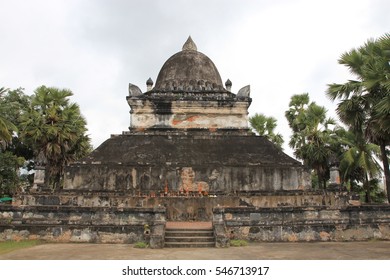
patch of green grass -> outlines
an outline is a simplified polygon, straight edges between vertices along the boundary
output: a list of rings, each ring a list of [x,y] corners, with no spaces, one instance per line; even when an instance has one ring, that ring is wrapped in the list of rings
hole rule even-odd
[[[138,242],[134,244],[134,248],[148,248],[149,246],[149,244],[145,242]]]
[[[248,244],[248,242],[244,240],[236,239],[232,240],[230,240],[230,245],[234,247],[236,247],[247,246]]]
[[[22,249],[35,246],[42,243],[41,241],[37,240],[25,240],[23,241],[8,241],[0,242],[0,254],[4,254],[15,250]]]

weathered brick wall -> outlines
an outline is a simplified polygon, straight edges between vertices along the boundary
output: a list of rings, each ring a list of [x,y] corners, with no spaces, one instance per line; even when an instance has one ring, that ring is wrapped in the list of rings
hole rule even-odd
[[[248,134],[244,137],[239,130],[235,136],[219,132],[214,135],[207,131],[176,134],[172,132],[164,134],[157,134],[146,132],[142,134],[131,133],[115,136],[107,140],[87,157],[78,162],[66,167],[64,179],[64,190],[116,191],[122,191],[135,195],[141,193],[162,192],[166,186],[170,191],[196,191],[200,189],[209,193],[217,193],[232,194],[238,191],[277,191],[310,190],[311,186],[310,173],[299,162],[285,154],[265,138]]]
[[[18,206],[4,205],[0,207],[0,241],[9,240],[36,239],[49,241],[66,242],[118,243],[133,243],[139,241],[150,241],[151,247],[163,247],[163,236],[165,225],[165,208],[144,208],[94,207],[40,206]],[[145,235],[145,225],[149,225],[150,233]]]
[[[220,247],[226,245],[226,239],[243,239],[253,241],[278,242],[285,241],[358,241],[374,239],[390,240],[390,205],[381,205],[379,206],[354,206],[333,208],[329,207],[290,207],[268,208],[242,207],[226,208],[220,207],[215,208],[213,220],[215,226],[219,228]]]
[[[268,167],[264,166],[248,167],[242,167],[226,166],[222,167],[215,165],[203,167],[193,166],[188,162],[188,166],[180,167],[167,165],[147,167],[140,166],[110,165],[99,163],[93,164],[74,164],[68,167],[65,176],[65,189],[72,190],[115,191],[125,191],[134,195],[141,193],[159,192],[163,191],[166,185],[173,191],[196,191],[200,188],[204,191],[211,193],[233,193],[239,191],[277,191],[304,190],[309,188],[309,181],[302,167]]]
[[[310,191],[298,191],[261,193],[256,195],[249,193],[247,194],[243,193],[234,195],[200,196],[196,192],[187,196],[159,196],[164,194],[156,194],[156,197],[143,197],[133,196],[125,192],[120,191],[104,192],[96,192],[76,190],[63,191],[59,194],[44,192],[33,194],[24,194],[14,198],[16,204],[23,205],[51,205],[74,206],[99,207],[137,207],[154,208],[160,206],[166,207],[166,219],[178,221],[195,220],[211,221],[213,213],[213,208],[218,206],[231,207],[241,206],[268,207],[297,206],[330,206],[339,207],[347,205],[352,195],[345,193],[329,193]]]

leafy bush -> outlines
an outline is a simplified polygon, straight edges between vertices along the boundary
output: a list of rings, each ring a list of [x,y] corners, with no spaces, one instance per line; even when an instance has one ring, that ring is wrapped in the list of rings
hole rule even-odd
[[[24,158],[18,157],[10,152],[6,151],[7,152],[0,152],[0,194],[11,194],[15,191],[19,184],[20,180],[18,173],[18,169],[22,166],[24,162]]]
[[[148,248],[149,246],[149,244],[145,242],[138,242],[134,244],[134,248]]]

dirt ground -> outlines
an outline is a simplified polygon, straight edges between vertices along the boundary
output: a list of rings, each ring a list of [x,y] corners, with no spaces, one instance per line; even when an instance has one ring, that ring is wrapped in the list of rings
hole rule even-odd
[[[153,249],[139,249],[135,248],[130,244],[77,244],[73,243],[57,244],[43,244],[33,247],[18,250],[0,255],[0,260],[115,260],[241,260],[254,260],[258,259],[267,260],[390,260],[390,241],[372,241],[368,242],[337,242],[293,243],[252,243],[245,247],[215,248],[175,248]]]

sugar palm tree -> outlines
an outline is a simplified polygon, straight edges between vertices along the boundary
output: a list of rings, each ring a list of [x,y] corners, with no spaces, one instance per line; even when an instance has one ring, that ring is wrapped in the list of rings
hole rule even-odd
[[[69,99],[73,94],[70,90],[41,86],[36,90],[32,100],[30,110],[22,116],[21,130],[21,135],[26,142],[29,142],[34,149],[36,157],[43,159],[46,163],[46,169],[48,177],[47,184],[54,188],[60,185],[60,182],[63,175],[64,166],[70,162],[87,154],[91,149],[89,137],[86,134],[86,121],[82,116],[77,104],[71,103]]]
[[[266,137],[269,140],[273,143],[280,149],[282,149],[282,146],[284,142],[282,135],[274,131],[277,126],[277,120],[273,117],[268,117],[263,114],[260,114],[256,113],[255,115],[249,118],[249,121],[251,126],[258,134],[258,135]]]
[[[290,147],[294,149],[294,155],[299,159],[303,160],[304,165],[315,170],[320,184],[324,189],[326,186],[326,181],[328,177],[329,167],[328,165],[329,159],[333,152],[332,149],[332,141],[334,133],[330,126],[335,125],[335,120],[326,117],[327,110],[323,107],[318,105],[314,102],[310,102],[309,95],[306,93],[292,96],[289,110],[285,112],[285,115],[293,132],[289,143]]]
[[[3,98],[3,96],[8,90],[3,87],[1,88],[0,89],[0,142],[3,149],[6,145],[6,144],[11,142],[12,138],[12,133],[18,129],[16,127],[7,117],[6,111],[10,110],[10,105],[5,102]]]
[[[388,200],[390,203],[390,174],[388,157],[386,148],[390,143],[390,122],[389,118],[390,106],[390,67],[389,63],[390,59],[390,34],[386,34],[377,40],[369,40],[362,46],[358,48],[342,54],[339,60],[340,64],[345,65],[356,78],[356,80],[350,80],[343,84],[329,84],[327,94],[332,100],[338,99],[342,101],[338,104],[337,112],[343,122],[349,126],[354,132],[363,136],[371,142],[380,146],[381,156],[385,178]]]
[[[344,147],[344,151],[340,157],[340,169],[342,178],[344,182],[349,181],[352,190],[354,190],[354,186],[361,182],[363,184],[363,188],[366,195],[366,202],[371,202],[371,197],[370,195],[372,186],[370,182],[380,173],[381,168],[377,160],[377,158],[380,153],[379,146],[372,143],[368,143],[366,138],[365,138],[360,134],[353,133],[344,129],[339,129],[338,134],[338,143]]]

